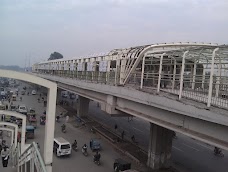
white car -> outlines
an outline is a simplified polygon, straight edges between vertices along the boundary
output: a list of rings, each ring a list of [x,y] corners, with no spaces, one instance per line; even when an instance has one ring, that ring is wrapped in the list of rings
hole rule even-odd
[[[27,115],[27,107],[24,105],[20,105],[18,109],[18,111],[19,113]]]
[[[36,91],[34,90],[32,90],[32,95],[36,95]]]

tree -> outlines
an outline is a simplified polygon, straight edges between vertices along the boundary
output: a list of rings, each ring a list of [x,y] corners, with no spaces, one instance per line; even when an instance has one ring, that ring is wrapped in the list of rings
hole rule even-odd
[[[62,59],[63,57],[63,55],[57,52],[55,52],[51,54],[48,60]]]

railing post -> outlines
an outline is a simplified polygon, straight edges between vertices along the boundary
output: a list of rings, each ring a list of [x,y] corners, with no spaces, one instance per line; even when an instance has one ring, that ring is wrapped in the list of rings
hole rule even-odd
[[[202,85],[201,86],[203,90],[204,88],[205,76],[205,69],[203,67],[203,72],[202,81]]]
[[[218,52],[219,48],[215,48],[213,51],[212,56],[211,68],[210,75],[210,80],[209,85],[208,96],[207,107],[210,107],[211,103],[212,95],[213,81],[214,67],[214,61],[216,53],[217,50]]]
[[[172,87],[172,92],[174,90],[175,84],[176,70],[176,60],[174,58],[174,65],[173,74]]]
[[[186,54],[190,51],[185,51],[182,57],[182,63],[181,72],[180,85],[179,96],[179,100],[180,100],[182,96],[183,84],[183,78],[185,67],[185,60]]]
[[[145,66],[145,56],[144,54],[143,59],[142,65],[141,78],[140,89],[144,88],[143,87],[144,74]]]
[[[36,149],[32,148],[34,150],[30,150],[32,151],[32,154],[29,156],[31,156],[30,161],[30,172],[34,172],[34,160],[35,154],[34,156],[35,152],[35,150]]]
[[[192,88],[194,91],[195,87],[195,83],[196,71],[196,59],[194,62],[193,74],[192,83]]]
[[[115,85],[117,85],[117,81],[119,73],[120,60],[116,60],[116,65],[115,78]],[[119,82],[118,81],[118,83],[119,83]]]
[[[161,56],[160,60],[159,73],[158,82],[157,89],[157,93],[159,93],[160,89],[161,80],[162,70],[163,56],[167,53],[163,53]]]

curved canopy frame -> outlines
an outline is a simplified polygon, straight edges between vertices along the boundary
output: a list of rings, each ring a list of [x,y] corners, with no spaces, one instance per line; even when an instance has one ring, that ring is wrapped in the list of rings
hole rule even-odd
[[[52,171],[53,153],[53,142],[54,136],[55,116],[56,106],[57,88],[57,84],[55,83],[39,77],[26,73],[19,72],[7,70],[1,70],[0,68],[0,77],[13,78],[13,79],[20,80],[28,82],[46,87],[48,89],[47,106],[47,116],[45,128],[44,150],[44,160],[47,171],[50,172]]]
[[[10,128],[0,127],[0,130],[5,131],[10,131],[11,133],[11,145],[12,147],[13,143],[17,143],[17,136],[15,130],[14,130]],[[14,144],[14,147],[16,147],[16,144]]]
[[[14,117],[22,119],[22,126],[21,141],[21,149],[22,151],[25,145],[25,134],[26,130],[25,132],[26,128],[26,116],[16,112],[12,111],[0,110],[0,114],[6,114],[4,115],[14,116]],[[1,122],[0,124],[5,123],[4,125],[12,126],[13,127],[17,126],[18,128],[18,125],[12,123],[6,122]],[[15,143],[17,143],[16,141]]]
[[[182,55],[184,54],[182,53],[191,48],[204,47],[216,47],[219,45],[215,44],[197,43],[175,43],[171,44],[155,44],[145,47],[138,55],[136,59],[132,65],[129,68],[126,72],[126,75],[123,84],[125,84],[128,80],[131,74],[136,68],[144,56],[145,56],[150,53],[152,54],[155,53],[166,53],[175,51],[179,51],[183,54]]]

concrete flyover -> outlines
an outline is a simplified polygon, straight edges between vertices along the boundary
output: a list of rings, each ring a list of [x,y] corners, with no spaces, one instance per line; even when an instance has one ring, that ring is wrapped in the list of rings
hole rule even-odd
[[[189,105],[181,102],[174,99],[170,99],[159,95],[154,95],[142,92],[134,89],[123,87],[119,87],[101,84],[89,83],[77,80],[73,80],[69,78],[64,78],[56,76],[45,75],[39,74],[39,76],[57,82],[59,88],[73,92],[81,96],[97,101],[101,103],[101,108],[106,111],[117,116],[120,111],[142,118],[148,121],[171,130],[179,132],[212,145],[218,146],[224,149],[228,150],[228,137],[227,133],[228,129],[228,117],[222,114],[216,108],[213,112],[193,105]],[[112,98],[112,101],[109,100]]]
[[[45,128],[44,150],[44,151],[43,155],[46,168],[48,172],[52,172],[53,152],[53,146],[54,132],[55,120],[56,102],[57,88],[57,84],[42,78],[26,73],[19,72],[7,70],[1,70],[0,68],[0,77],[12,78],[13,79],[24,81],[36,84],[47,88],[48,89],[47,104],[47,118]]]

